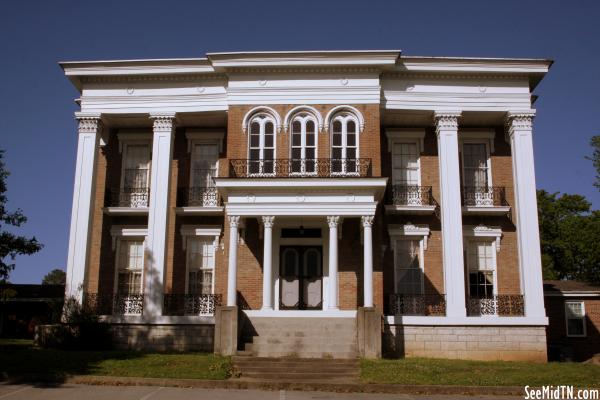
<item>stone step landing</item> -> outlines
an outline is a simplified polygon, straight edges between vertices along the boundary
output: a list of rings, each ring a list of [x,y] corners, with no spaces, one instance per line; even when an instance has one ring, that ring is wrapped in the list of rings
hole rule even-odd
[[[243,338],[245,354],[251,354],[256,357],[283,357],[306,358],[353,359],[358,357],[356,318],[324,318],[302,317],[295,318],[251,317],[245,323],[243,330]]]
[[[295,382],[334,382],[339,383],[354,382],[358,380],[360,371],[359,367],[359,363],[357,359],[347,360],[336,359],[296,358],[273,358],[263,357],[233,356],[233,363],[234,375],[241,379],[250,380]]]

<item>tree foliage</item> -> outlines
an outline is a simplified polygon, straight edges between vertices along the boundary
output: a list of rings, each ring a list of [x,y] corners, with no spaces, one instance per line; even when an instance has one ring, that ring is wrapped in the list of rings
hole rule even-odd
[[[42,244],[37,241],[35,237],[29,238],[24,236],[20,236],[6,230],[6,225],[18,227],[25,223],[27,219],[20,208],[11,213],[5,208],[8,200],[6,195],[7,189],[6,181],[9,173],[6,169],[3,159],[4,155],[4,151],[0,149],[0,281],[6,280],[11,272],[15,267],[15,263],[11,263],[7,260],[14,260],[17,255],[29,255],[38,251],[42,248]]]
[[[593,149],[592,157],[586,157],[593,162],[594,167],[596,171],[596,174],[594,186],[596,186],[600,191],[600,135],[596,135],[591,138],[590,143]]]
[[[543,271],[545,279],[574,279],[592,282],[600,282],[600,210],[591,211],[591,204],[581,195],[550,193],[543,190],[538,190],[537,195]]]
[[[57,268],[51,271],[47,274],[44,277],[42,281],[42,285],[58,285],[65,284],[66,280],[66,273],[62,270]]]

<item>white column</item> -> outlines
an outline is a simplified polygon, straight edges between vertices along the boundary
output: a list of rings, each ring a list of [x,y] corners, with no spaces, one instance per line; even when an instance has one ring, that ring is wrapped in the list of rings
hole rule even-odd
[[[228,274],[227,297],[227,306],[236,306],[237,302],[237,258],[238,236],[238,227],[240,216],[228,216],[229,226],[229,240],[228,263]]]
[[[461,191],[458,142],[458,124],[459,112],[435,112],[435,118],[438,147],[440,182],[441,215],[443,262],[446,302],[446,317],[466,317],[463,248],[462,225]]]
[[[373,307],[373,261],[372,238],[372,225],[374,217],[372,216],[362,216],[361,220],[363,228],[364,258],[363,265],[364,263],[364,307]]]
[[[263,303],[262,310],[273,310],[273,293],[272,270],[272,230],[275,217],[273,216],[263,216],[262,219],[264,230],[263,241],[264,239],[263,256]]]
[[[153,121],[153,135],[152,156],[150,176],[150,189],[148,227],[148,235],[146,239],[144,290],[144,304],[143,315],[151,317],[161,316],[163,307],[164,278],[166,258],[166,246],[168,215],[171,167],[174,133],[174,112],[164,114],[151,114],[150,117]]]
[[[338,300],[338,225],[340,217],[338,216],[328,216],[327,220],[329,228],[329,304],[328,309],[335,310],[339,309]]]
[[[543,286],[538,219],[536,189],[532,135],[532,121],[535,114],[534,109],[524,112],[510,112],[507,116],[507,132],[510,138],[512,158],[516,219],[520,271],[521,275],[521,289],[524,296],[525,316],[530,317],[545,317]]]
[[[67,265],[66,290],[66,296],[75,298],[78,302],[82,301],[83,292],[87,269],[87,263],[89,251],[88,247],[89,241],[95,182],[96,159],[101,127],[100,114],[88,114],[79,112],[74,115],[78,121],[78,140],[76,165],[70,231]]]

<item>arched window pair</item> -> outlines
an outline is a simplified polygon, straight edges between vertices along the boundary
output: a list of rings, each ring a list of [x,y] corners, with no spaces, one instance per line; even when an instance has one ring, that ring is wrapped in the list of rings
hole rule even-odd
[[[248,174],[253,176],[285,174],[302,176],[321,175],[325,172],[332,175],[358,174],[359,140],[359,127],[363,125],[362,118],[356,109],[351,110],[334,108],[327,116],[327,124],[330,134],[330,159],[319,159],[318,150],[318,133],[322,129],[323,123],[320,115],[313,107],[301,106],[290,111],[286,117],[284,124],[285,128],[290,134],[290,147],[289,160],[278,160],[276,150],[276,134],[280,129],[281,125],[278,114],[272,109],[268,107],[260,107],[248,113],[244,121],[244,126],[248,131]]]

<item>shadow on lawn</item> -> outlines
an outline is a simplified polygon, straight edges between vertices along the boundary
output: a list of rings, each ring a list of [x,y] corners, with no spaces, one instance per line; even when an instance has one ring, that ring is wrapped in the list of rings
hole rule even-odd
[[[80,375],[93,374],[101,370],[100,363],[106,360],[122,360],[140,358],[144,356],[144,352],[111,350],[107,351],[77,350],[66,350],[34,347],[32,341],[22,340],[18,341],[2,339],[0,343],[0,381],[13,384],[30,383],[35,386],[46,387],[58,386],[64,383],[67,377],[71,375]]]

